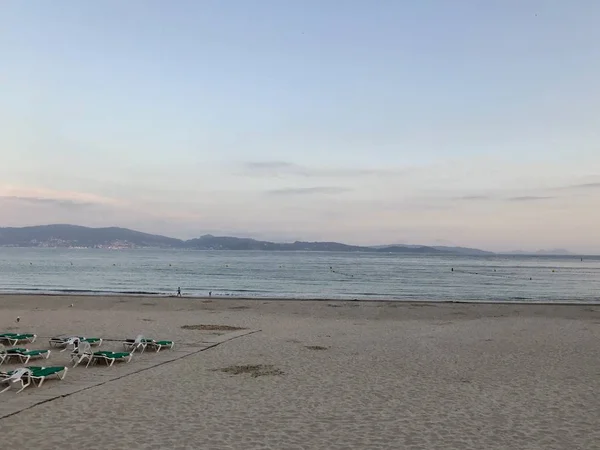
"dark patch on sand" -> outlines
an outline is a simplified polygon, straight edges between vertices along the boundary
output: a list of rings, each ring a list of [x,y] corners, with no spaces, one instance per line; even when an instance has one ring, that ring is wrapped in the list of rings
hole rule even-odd
[[[214,371],[218,371],[235,375],[247,374],[253,377],[282,375],[285,373],[271,365],[257,364],[259,365],[237,365],[231,366],[224,368],[218,369],[214,369]]]
[[[234,310],[241,310],[250,309],[250,307],[248,306],[232,306],[234,307],[230,307],[227,309]]]
[[[141,303],[141,305],[146,306],[157,306],[157,304],[155,303]]]
[[[232,331],[243,330],[247,328],[224,325],[200,324],[198,325],[184,325],[180,327],[183,329],[188,330],[211,331]]]
[[[314,346],[306,346],[304,347],[310,350],[314,350],[319,351],[328,350],[328,347],[321,346],[317,345],[312,345]]]

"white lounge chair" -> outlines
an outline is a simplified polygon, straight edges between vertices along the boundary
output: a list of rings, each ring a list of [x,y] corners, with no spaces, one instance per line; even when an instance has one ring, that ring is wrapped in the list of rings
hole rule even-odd
[[[124,349],[133,353],[137,350],[140,350],[140,354],[144,352],[148,344],[149,340],[145,339],[143,335],[139,334],[135,339],[128,339],[123,342]]]
[[[4,345],[0,343],[0,365],[8,358],[8,354],[7,353]]]
[[[91,346],[88,342],[80,342],[79,338],[73,338],[74,349],[70,355],[70,359],[73,364],[73,367],[75,367],[87,360],[87,364],[86,367],[89,366],[92,361],[93,352]]]
[[[8,384],[0,393],[2,393],[10,389],[20,383],[21,387],[17,392],[18,393],[24,389],[31,384],[31,370],[27,368],[21,368],[3,375],[0,379],[0,384]]]

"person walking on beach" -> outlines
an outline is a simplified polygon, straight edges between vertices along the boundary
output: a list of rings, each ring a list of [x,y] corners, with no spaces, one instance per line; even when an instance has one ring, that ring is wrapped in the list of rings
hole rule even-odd
[[[181,289],[182,288],[178,287],[177,292],[177,297],[181,297],[182,296],[181,293]]]

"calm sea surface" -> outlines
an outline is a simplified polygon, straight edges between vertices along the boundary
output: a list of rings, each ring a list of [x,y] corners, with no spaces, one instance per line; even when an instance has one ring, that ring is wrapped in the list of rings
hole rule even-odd
[[[501,256],[481,257],[311,252],[257,252],[145,250],[103,250],[0,248],[0,292],[116,294],[121,293],[162,295],[171,294],[180,286],[184,295],[205,296],[211,291],[213,296],[343,299],[465,301],[562,302],[600,302],[600,257],[540,257]]]

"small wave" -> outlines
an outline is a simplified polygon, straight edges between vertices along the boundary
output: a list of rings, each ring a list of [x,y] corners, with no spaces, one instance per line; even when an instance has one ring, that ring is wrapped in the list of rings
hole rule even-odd
[[[255,293],[261,293],[266,292],[266,291],[250,289],[226,289],[221,291],[222,292],[236,292]]]
[[[69,289],[47,288],[11,288],[13,289],[0,290],[6,292],[29,293],[61,294],[70,295],[85,295],[83,294],[92,295],[165,295],[165,292],[149,291],[127,290],[120,291],[116,290],[104,290],[82,289]]]

